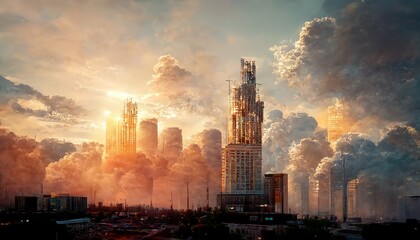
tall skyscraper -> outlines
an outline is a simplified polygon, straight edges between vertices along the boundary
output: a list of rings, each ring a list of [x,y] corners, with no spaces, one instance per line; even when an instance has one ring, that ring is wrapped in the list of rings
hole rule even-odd
[[[267,202],[270,212],[286,214],[288,213],[288,175],[283,173],[279,173],[277,174],[265,174],[264,183],[264,191],[267,198]]]
[[[240,72],[241,80],[239,84],[231,87],[229,83],[229,103],[228,134],[228,143],[222,150],[222,194],[240,194],[244,195],[251,194],[262,194],[262,172],[261,168],[262,160],[262,127],[264,102],[259,100],[258,89],[259,84],[256,81],[256,67],[254,61],[246,61],[241,58],[241,67]]]
[[[139,124],[138,145],[139,150],[146,154],[146,155],[150,157],[155,155],[157,151],[158,143],[158,120],[155,118],[151,118],[149,119],[143,119]]]
[[[340,100],[336,100],[335,104],[331,106],[328,107],[327,125],[328,139],[329,142],[333,142],[340,138],[344,133],[344,125],[343,106],[343,102]]]
[[[122,113],[120,117],[115,117],[108,116],[106,123],[106,153],[108,156],[113,155],[124,155],[132,157],[135,157],[136,151],[136,136],[137,114],[137,103],[133,103],[131,99],[128,99],[124,104]]]
[[[107,156],[115,155],[121,151],[119,148],[120,146],[119,142],[121,138],[121,126],[120,128],[121,123],[121,119],[120,117],[112,116],[107,116],[106,123],[106,138],[105,151]]]
[[[128,99],[125,103],[122,113],[122,140],[121,144],[122,144],[122,152],[130,156],[135,156],[136,152],[136,136],[137,118],[137,114],[138,112],[137,107],[137,103],[133,103],[131,99]]]

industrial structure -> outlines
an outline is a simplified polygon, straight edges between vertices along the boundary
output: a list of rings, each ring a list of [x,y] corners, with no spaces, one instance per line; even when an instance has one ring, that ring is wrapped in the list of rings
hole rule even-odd
[[[146,155],[150,157],[154,156],[157,152],[158,144],[158,120],[155,118],[148,118],[150,119],[145,119],[141,120],[139,124],[138,145],[139,151],[140,151],[146,154]]]
[[[264,183],[264,191],[267,199],[267,203],[269,211],[268,212],[280,213],[284,214],[288,213],[288,175],[284,173],[273,174],[272,173],[268,174],[265,174]]]
[[[137,107],[137,103],[132,102],[129,98],[124,104],[121,116],[122,117],[108,116],[106,123],[106,153],[108,156],[115,155],[122,155],[132,157],[136,156],[136,137],[137,115],[138,112]]]
[[[344,133],[344,123],[343,106],[343,102],[340,100],[336,100],[335,104],[331,106],[328,107],[327,125],[328,139],[329,142],[333,142],[340,138]]]
[[[241,67],[240,72],[241,80],[238,85],[234,84],[229,80],[229,99],[227,145],[222,150],[222,194],[224,199],[218,197],[219,204],[229,204],[233,208],[246,211],[246,202],[260,203],[259,198],[263,195],[262,182],[262,127],[264,102],[259,100],[258,88],[259,84],[256,81],[256,67],[254,61],[246,61],[241,58]]]

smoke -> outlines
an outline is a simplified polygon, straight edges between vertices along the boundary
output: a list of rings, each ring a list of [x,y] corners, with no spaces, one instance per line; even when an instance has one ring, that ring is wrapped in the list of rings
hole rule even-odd
[[[154,191],[153,197],[154,201],[159,201],[159,205],[168,206],[171,194],[173,195],[173,208],[187,208],[187,195],[186,190],[188,181],[189,193],[189,208],[205,207],[207,203],[206,189],[209,188],[209,206],[216,206],[216,194],[220,191],[221,177],[221,131],[214,129],[207,129],[193,136],[193,143],[183,150],[182,155],[182,159],[180,159],[173,164],[168,164],[165,153],[155,160],[155,167],[160,170],[155,172]]]
[[[81,151],[70,153],[58,161],[50,163],[46,168],[46,175],[44,183],[47,192],[66,193],[74,195],[78,195],[92,197],[92,191],[100,186],[101,178],[101,173],[100,169],[102,160],[102,147],[96,143],[83,143]]]
[[[418,128],[419,116],[418,102],[420,101],[418,93],[420,88],[418,63],[420,50],[417,45],[420,39],[417,29],[420,22],[419,16],[420,4],[414,1],[354,1],[336,12],[336,18],[329,17],[319,18],[306,22],[300,33],[299,38],[294,45],[286,44],[271,47],[275,58],[274,67],[274,72],[278,77],[278,81],[286,81],[290,87],[294,87],[309,101],[320,104],[324,104],[334,97],[342,98],[352,111],[352,116],[357,120],[375,120],[369,124],[383,126],[388,123],[397,122],[406,122]]]
[[[291,196],[297,192],[293,187],[293,180],[318,179],[320,186],[327,187],[330,180],[333,188],[341,189],[342,181],[343,158],[345,162],[345,172],[347,181],[358,178],[358,208],[361,217],[396,217],[397,201],[398,196],[418,194],[419,150],[419,142],[418,133],[420,114],[418,106],[420,85],[418,64],[420,50],[416,44],[420,39],[418,32],[420,4],[413,1],[328,1],[324,3],[324,11],[332,17],[317,18],[305,23],[300,32],[299,38],[294,44],[282,43],[271,48],[274,56],[274,72],[277,76],[277,82],[284,82],[296,89],[301,97],[319,107],[327,107],[334,98],[342,99],[345,106],[345,128],[371,134],[389,126],[396,125],[381,136],[365,135],[357,132],[349,133],[336,141],[332,151],[325,146],[310,134],[301,137],[299,144],[288,144],[291,140],[285,140],[284,136],[289,137],[286,128],[280,128],[279,120],[275,123],[269,120],[265,146],[269,148],[270,160],[277,157],[276,165],[287,171],[292,177]],[[377,143],[367,139],[378,139]],[[318,190],[324,194],[325,189]],[[291,134],[290,139],[296,138]]]
[[[206,188],[209,187],[209,206],[216,206],[216,193],[220,191],[221,171],[221,131],[214,129],[209,129],[195,135],[196,144],[192,144],[180,152],[176,157],[171,153],[170,148],[150,158],[140,152],[134,158],[122,155],[103,157],[103,146],[97,143],[84,143],[79,151],[69,153],[57,161],[51,163],[46,167],[45,192],[67,193],[77,195],[87,196],[90,202],[102,201],[106,203],[115,202],[126,202],[131,205],[144,204],[153,204],[153,206],[169,208],[171,204],[170,200],[171,192],[173,196],[172,204],[175,209],[187,207],[186,185],[188,181],[190,200],[189,208],[205,207],[207,203]],[[179,143],[182,148],[182,134],[180,139],[176,137],[172,142]],[[50,149],[54,154],[58,149]],[[56,143],[56,140],[45,140]],[[172,145],[170,140],[168,146]]]
[[[398,196],[418,195],[420,187],[420,180],[419,176],[420,168],[419,132],[414,128],[406,126],[397,126],[388,130],[384,137],[377,144],[365,138],[367,136],[357,133],[350,133],[345,135],[337,141],[335,152],[334,156],[324,158],[317,167],[315,177],[321,181],[327,181],[332,177],[332,182],[339,191],[342,184],[343,172],[343,161],[345,161],[345,177],[347,181],[358,179],[357,191],[358,211],[359,217],[368,218],[377,218],[381,217],[387,219],[398,218]]]
[[[43,152],[45,156],[45,159],[48,163],[57,161],[63,157],[68,154],[76,151],[76,148],[74,144],[70,142],[67,142],[52,138],[47,138],[49,139],[43,139],[40,143]]]
[[[170,55],[165,55],[160,57],[158,62],[154,67],[153,79],[147,83],[158,94],[159,102],[163,100],[163,104],[169,107],[177,110],[197,113],[212,117],[212,112],[219,109],[213,109],[213,96],[210,91],[201,91],[204,89],[212,87],[208,81],[204,81],[199,77],[186,69],[180,66],[177,59]]]
[[[179,128],[175,127],[171,127],[169,128],[165,128],[161,133],[159,137],[159,148],[162,153],[169,162],[169,164],[172,164],[176,162],[181,159],[182,155],[183,145],[182,134],[182,130]]]
[[[195,138],[195,140],[202,149],[203,158],[206,164],[207,170],[210,173],[207,177],[206,185],[199,186],[202,192],[205,187],[209,187],[209,202],[210,206],[216,206],[216,198],[217,194],[221,191],[221,175],[222,143],[222,133],[217,129],[206,129],[199,133]]]
[[[142,119],[139,124],[138,139],[138,145],[141,151],[147,155],[147,156],[152,157],[156,154],[158,146],[158,125],[156,117],[151,119]]]
[[[292,145],[301,141],[301,139],[309,137],[313,135],[317,128],[317,123],[315,119],[305,113],[292,113],[285,118],[280,110],[273,110],[267,115],[269,116],[266,122],[263,138],[263,172],[273,171],[274,172],[281,172],[285,170],[290,161],[289,150]]]
[[[0,129],[0,183],[1,187],[0,196],[0,200],[1,204],[8,204],[13,200],[16,195],[41,193],[41,184],[45,176],[45,167],[47,163],[45,161],[39,143],[32,139],[25,137],[16,136],[14,133],[4,129]]]

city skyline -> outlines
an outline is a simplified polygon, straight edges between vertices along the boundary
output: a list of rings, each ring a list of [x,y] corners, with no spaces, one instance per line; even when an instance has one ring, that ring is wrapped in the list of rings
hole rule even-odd
[[[0,192],[0,204],[6,203],[12,193],[39,192],[41,182],[45,191],[62,191],[114,202],[127,199],[131,205],[139,202],[168,207],[170,195],[176,209],[186,208],[185,185],[189,186],[189,205],[206,205],[207,199],[204,189],[210,188],[210,206],[216,206],[216,194],[222,191],[221,170],[223,145],[240,143],[258,145],[259,182],[265,174],[287,173],[289,206],[293,213],[326,215],[340,212],[340,193],[349,182],[350,215],[395,217],[399,197],[420,195],[420,110],[419,36],[418,31],[420,4],[414,2],[367,0],[264,1],[260,3],[252,1],[221,1],[217,4],[207,1],[89,1],[32,2],[0,1],[0,162],[0,182],[5,190]],[[127,98],[136,106],[128,130],[121,130],[121,134],[130,134],[130,161],[118,155],[105,156],[107,133],[107,114],[118,115],[125,110]],[[259,78],[252,88],[258,98],[246,101],[263,103],[245,118],[245,111],[232,112],[230,102],[233,95],[241,96],[244,63],[249,71],[249,80]],[[149,146],[138,146],[149,143],[135,132],[140,130],[153,138]],[[379,204],[376,199],[385,200]]]

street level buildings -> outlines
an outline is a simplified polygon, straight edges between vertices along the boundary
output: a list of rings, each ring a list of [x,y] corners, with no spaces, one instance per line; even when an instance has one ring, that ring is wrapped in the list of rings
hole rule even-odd
[[[277,174],[265,174],[264,183],[264,191],[267,198],[267,203],[269,210],[269,212],[280,213],[284,214],[288,213],[288,175],[284,173],[279,173]]]

